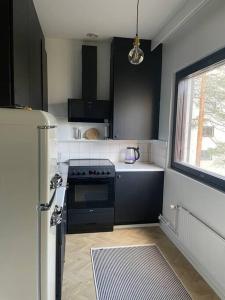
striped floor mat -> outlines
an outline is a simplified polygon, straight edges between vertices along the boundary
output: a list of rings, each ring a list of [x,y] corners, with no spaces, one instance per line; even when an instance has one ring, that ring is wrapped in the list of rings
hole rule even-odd
[[[191,300],[190,296],[156,245],[146,245],[142,246],[138,246],[103,248],[95,248],[91,249],[92,260],[95,283],[97,300],[162,300]]]

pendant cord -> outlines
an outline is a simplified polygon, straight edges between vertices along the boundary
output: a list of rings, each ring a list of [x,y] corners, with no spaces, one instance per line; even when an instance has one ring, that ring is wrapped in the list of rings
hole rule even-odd
[[[138,36],[138,32],[139,20],[139,0],[137,2],[137,17],[136,30],[136,36]]]

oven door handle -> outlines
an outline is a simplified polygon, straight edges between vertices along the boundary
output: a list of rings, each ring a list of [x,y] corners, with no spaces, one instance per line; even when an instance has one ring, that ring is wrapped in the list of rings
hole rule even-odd
[[[71,185],[82,184],[109,184],[113,182],[114,182],[114,178],[110,177],[111,178],[78,178],[80,179],[76,178],[69,178],[68,180],[68,184],[67,184],[69,188]]]

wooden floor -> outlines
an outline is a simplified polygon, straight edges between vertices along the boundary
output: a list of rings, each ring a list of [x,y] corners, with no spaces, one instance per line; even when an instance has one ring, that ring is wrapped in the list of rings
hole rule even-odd
[[[102,233],[67,235],[66,240],[66,258],[64,274],[63,293],[62,300],[95,300],[95,290],[93,278],[90,250],[91,247],[96,247],[113,246],[149,244],[153,243],[157,244],[174,269],[194,300],[214,300],[219,299],[212,290],[202,278],[159,228],[160,227],[152,227],[148,228],[117,229],[112,232]]]

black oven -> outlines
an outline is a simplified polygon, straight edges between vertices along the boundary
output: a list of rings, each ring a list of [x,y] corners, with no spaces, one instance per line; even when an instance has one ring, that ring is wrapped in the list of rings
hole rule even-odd
[[[68,179],[69,188],[68,189],[68,206],[67,210],[68,214],[67,227],[67,233],[97,232],[98,231],[112,231],[114,222],[114,192],[115,170],[114,166],[109,160],[72,160],[70,163]]]
[[[85,179],[75,179],[69,180],[68,201],[68,205],[69,209],[84,209],[93,208],[112,207],[114,204],[114,178],[95,178],[90,179],[84,178]]]

